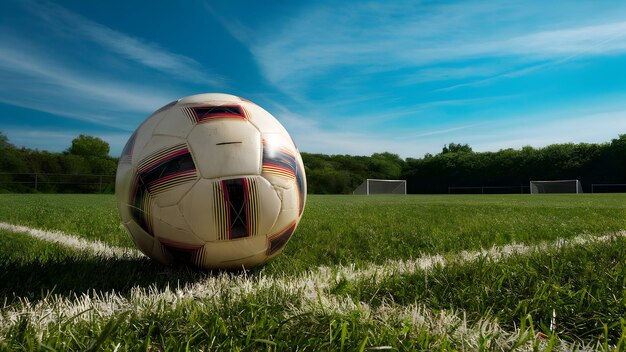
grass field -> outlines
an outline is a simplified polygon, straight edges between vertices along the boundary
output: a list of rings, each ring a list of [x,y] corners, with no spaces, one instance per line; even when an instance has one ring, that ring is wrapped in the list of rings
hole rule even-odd
[[[0,222],[53,232],[53,236],[76,236],[76,245],[52,242],[48,237],[33,238],[17,228],[0,228],[0,291],[4,298],[0,323],[0,349],[45,350],[313,350],[413,350],[417,349],[456,350],[523,350],[624,349],[626,345],[626,195],[464,195],[369,197],[345,196],[310,196],[301,224],[283,254],[263,266],[247,272],[206,272],[185,268],[163,267],[133,253],[133,245],[120,226],[113,195],[25,195],[0,194]],[[111,248],[96,250],[95,241],[103,242]]]

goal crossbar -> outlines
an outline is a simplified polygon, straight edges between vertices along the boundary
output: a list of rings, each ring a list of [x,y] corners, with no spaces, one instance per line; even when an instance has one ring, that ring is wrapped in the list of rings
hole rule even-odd
[[[358,186],[353,192],[353,194],[360,194],[364,195],[377,194],[406,194],[406,180],[399,180],[377,179],[366,179],[363,183]]]
[[[577,193],[575,194],[583,193],[582,187],[580,181],[576,179],[572,180],[552,180],[530,181],[530,194],[551,193]]]

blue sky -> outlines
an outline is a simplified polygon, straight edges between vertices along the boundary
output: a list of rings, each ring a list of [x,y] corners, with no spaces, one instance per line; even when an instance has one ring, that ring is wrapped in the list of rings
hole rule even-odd
[[[605,142],[626,132],[626,1],[479,1],[475,2],[363,1],[270,2],[258,1],[8,1],[0,2],[0,128],[15,145],[54,151],[64,151],[78,134],[99,136],[110,143],[112,155],[118,155],[130,134],[151,112],[172,100],[197,93],[222,92],[243,96],[266,108],[284,124],[302,151],[335,154],[367,155],[388,150],[404,157],[421,157],[426,153],[436,154],[448,142],[467,143],[476,151],[493,151],[530,145],[536,147],[565,142]]]

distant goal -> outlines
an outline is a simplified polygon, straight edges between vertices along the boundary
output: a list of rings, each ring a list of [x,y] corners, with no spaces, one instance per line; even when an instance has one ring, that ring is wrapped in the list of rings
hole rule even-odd
[[[583,189],[579,180],[555,180],[551,181],[530,181],[530,193],[533,194],[556,193],[574,193],[576,194],[583,193]]]
[[[366,179],[363,183],[358,186],[353,192],[353,194],[358,195],[385,194],[406,194],[406,180],[398,180],[376,179]]]

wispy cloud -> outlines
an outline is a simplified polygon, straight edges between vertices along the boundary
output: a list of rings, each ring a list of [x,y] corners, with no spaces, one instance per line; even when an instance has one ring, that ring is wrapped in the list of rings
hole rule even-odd
[[[601,110],[609,99],[607,95],[621,93],[618,74],[623,74],[618,61],[626,55],[626,4],[557,1],[548,3],[506,1],[484,2],[419,2],[404,0],[389,2],[312,2],[256,8],[253,13],[234,3],[202,1],[213,17],[198,14],[215,25],[215,18],[230,33],[230,37],[217,27],[215,40],[237,60],[228,61],[224,56],[199,58],[191,48],[196,43],[181,41],[172,46],[149,33],[122,32],[118,20],[93,14],[97,6],[80,6],[81,12],[73,12],[74,7],[38,0],[34,3],[14,2],[17,11],[0,24],[0,99],[2,103],[45,112],[82,122],[36,116],[54,131],[54,127],[76,125],[76,130],[119,133],[121,141],[149,112],[176,98],[194,93],[208,82],[216,88],[225,81],[208,71],[204,65],[214,65],[233,75],[240,87],[231,90],[265,105],[285,124],[303,150],[315,152],[365,154],[387,150],[407,157],[439,152],[445,142],[469,143],[477,150],[491,150],[518,145],[522,141],[535,145],[564,140],[577,142],[599,138],[610,139],[623,124],[619,112],[624,110],[623,103]],[[588,129],[582,133],[566,122],[565,117]],[[195,22],[185,29],[202,31],[206,23]],[[569,106],[586,105],[591,109],[567,110]],[[590,123],[603,118],[607,123]],[[24,126],[26,122],[5,125]]]
[[[440,152],[444,144],[452,142],[469,144],[476,151],[495,151],[508,148],[520,148],[527,145],[542,147],[556,143],[603,143],[626,132],[626,111],[622,97],[615,96],[599,101],[582,101],[557,114],[552,110],[548,110],[530,113],[511,114],[506,120],[495,116],[486,116],[477,122],[451,121],[429,127],[400,127],[386,131],[356,129],[352,123],[345,123],[342,128],[329,129],[320,121],[290,111],[285,105],[273,111],[276,117],[283,122],[302,150],[310,152],[338,154],[369,155],[373,153],[387,151],[396,153],[403,157],[420,157],[426,153],[435,154]]]
[[[548,61],[513,70],[504,70],[491,76],[438,89],[435,91],[449,91],[459,88],[490,84],[501,79],[518,77],[538,71],[551,68],[586,55],[603,54],[618,54],[626,51],[626,22],[620,22],[612,24],[567,30],[537,33],[533,35],[511,39],[516,50],[522,49],[526,55],[534,52],[543,59],[549,57],[551,52],[556,58]],[[549,49],[536,53],[537,47]],[[503,48],[508,45],[506,43],[502,43]]]
[[[455,132],[469,129],[485,125],[488,123],[483,121],[482,123],[478,123],[447,128],[444,129],[434,130],[415,134],[409,137],[412,138],[416,138],[432,136],[439,135],[444,135],[452,133],[450,132]]]
[[[386,151],[397,153],[403,157],[414,157],[429,153],[437,152],[443,145],[434,137],[447,136],[451,138],[458,132],[470,129],[479,128],[482,123],[458,125],[449,125],[444,128],[434,129],[420,128],[422,129],[408,128],[388,131],[364,130],[352,128],[356,124],[368,123],[362,121],[366,117],[361,117],[358,122],[345,122],[341,124],[343,127],[328,128],[328,126],[319,120],[294,112],[284,105],[269,100],[271,111],[284,125],[302,150],[309,152],[335,154],[370,155],[374,153]],[[447,102],[455,104],[461,102]],[[446,102],[438,102],[445,105]]]
[[[457,67],[444,66],[436,67],[429,67],[417,69],[415,72],[401,75],[395,83],[399,86],[406,86],[431,82],[450,81],[455,81],[470,78],[490,77],[505,71],[505,68],[501,66],[489,65],[473,65],[475,66]]]
[[[141,117],[177,97],[175,93],[115,80],[87,71],[81,71],[75,68],[70,68],[47,56],[33,45],[29,45],[23,40],[4,35],[0,44],[0,79],[3,83],[0,87],[0,101],[6,104],[29,108],[75,119],[103,125],[127,128],[133,125],[124,120],[127,115],[140,113]]]
[[[0,58],[0,67],[8,71],[37,79],[42,83],[49,83],[57,87],[70,90],[84,98],[94,98],[106,102],[114,103],[125,110],[145,112],[154,109],[155,105],[164,101],[164,95],[156,91],[152,91],[148,89],[105,79],[104,77],[96,77],[92,74],[86,75],[65,67],[57,62],[49,61],[43,53],[38,53],[34,55],[19,48],[1,46],[3,54]]]
[[[626,132],[626,110],[615,110],[617,111],[602,112],[556,120],[530,121],[533,117],[528,116],[512,121],[503,128],[493,121],[471,125],[461,125],[444,129],[420,132],[410,131],[395,131],[395,133],[385,133],[338,131],[327,131],[314,129],[297,136],[296,140],[303,146],[303,150],[332,154],[343,153],[358,155],[370,155],[375,152],[390,151],[404,157],[420,157],[427,153],[436,154],[440,152],[443,145],[450,142],[467,143],[476,151],[496,151],[509,148],[520,148],[524,146],[543,147],[556,143],[603,143],[618,137],[618,134]]]
[[[97,44],[105,49],[118,54],[132,61],[174,77],[187,81],[212,85],[216,87],[224,87],[226,81],[216,74],[212,73],[195,60],[189,57],[171,52],[157,44],[148,42],[122,33],[81,16],[53,3],[42,1],[27,5],[31,12],[41,19],[50,24],[54,29],[72,36],[78,36]]]
[[[530,29],[506,25],[510,17],[532,17],[524,6],[504,3],[445,5],[419,5],[409,2],[394,2],[387,4],[366,3],[310,8],[271,31],[254,28],[246,28],[237,22],[221,21],[233,36],[246,44],[254,55],[267,79],[287,91],[304,87],[310,80],[325,74],[346,75],[343,71],[334,71],[349,66],[356,76],[366,73],[404,68],[423,68],[424,75],[417,82],[495,75],[500,73],[487,66],[480,73],[474,68],[459,67],[449,69],[447,75],[442,68],[429,68],[429,66],[475,59],[502,58],[525,64],[577,56],[608,55],[626,52],[626,21],[620,21],[578,24],[567,22],[553,24],[545,17],[545,22],[532,23]],[[580,11],[575,5],[565,6],[561,11]],[[398,83],[405,84],[412,81],[408,78]],[[529,73],[533,71],[520,71],[516,74]]]
[[[583,102],[559,113],[552,111],[545,111],[527,115],[515,115],[506,120],[492,119],[478,128],[471,131],[455,135],[456,141],[470,144],[475,151],[495,151],[508,148],[520,148],[524,146],[542,147],[557,143],[604,143],[626,132],[626,107],[622,99],[601,101],[589,107],[590,102]]]
[[[448,108],[467,108],[479,106],[500,101],[505,101],[514,99],[520,97],[515,95],[503,95],[501,96],[496,96],[476,98],[447,99],[439,100],[435,100],[419,103],[402,105],[395,109],[384,111],[378,111],[374,113],[356,114],[352,116],[344,117],[340,120],[344,123],[350,123],[355,124],[358,128],[376,126],[380,126],[391,121],[407,119],[427,121],[432,119],[433,114],[440,110],[444,110]]]
[[[586,54],[593,55],[602,55],[626,52],[626,21],[615,22],[597,25],[592,25],[546,31],[541,31],[491,43],[485,51],[492,52],[496,55],[516,54],[521,55],[535,55],[541,58],[550,57],[569,57]]]

